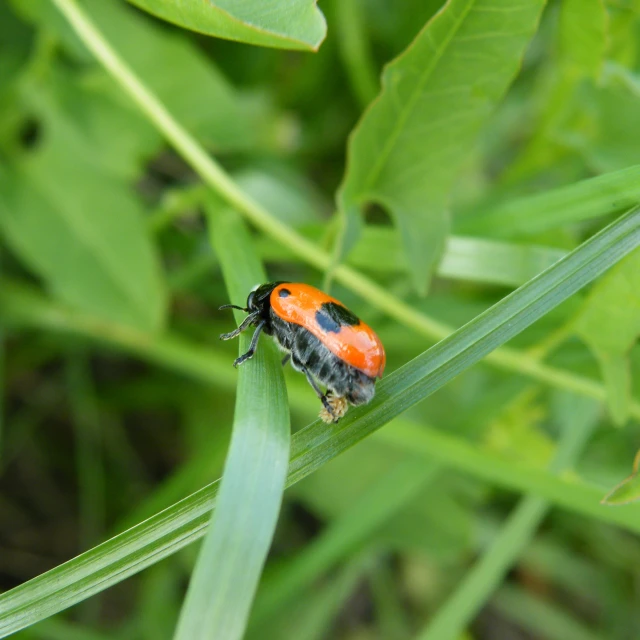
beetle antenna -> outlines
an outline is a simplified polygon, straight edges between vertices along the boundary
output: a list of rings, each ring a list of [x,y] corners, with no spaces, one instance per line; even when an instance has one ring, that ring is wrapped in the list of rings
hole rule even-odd
[[[237,305],[231,304],[226,304],[221,306],[220,306],[218,310],[222,310],[231,308],[233,309],[237,309],[246,312],[250,311],[246,308],[241,307]]]

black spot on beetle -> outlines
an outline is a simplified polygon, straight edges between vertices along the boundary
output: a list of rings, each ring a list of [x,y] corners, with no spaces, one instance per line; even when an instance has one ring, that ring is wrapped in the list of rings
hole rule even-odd
[[[315,319],[320,328],[326,332],[340,333],[341,326],[338,322],[325,312],[321,309],[315,313]]]
[[[325,332],[339,333],[342,326],[357,326],[361,321],[350,311],[341,305],[333,302],[328,303],[323,303],[315,315],[316,322]]]
[[[291,293],[288,289],[284,288],[283,288],[279,290],[278,295],[279,297],[283,298],[288,297]]]
[[[340,304],[332,302],[321,304],[321,310],[330,316],[335,321],[342,326],[356,326],[360,324],[360,319],[348,309]]]

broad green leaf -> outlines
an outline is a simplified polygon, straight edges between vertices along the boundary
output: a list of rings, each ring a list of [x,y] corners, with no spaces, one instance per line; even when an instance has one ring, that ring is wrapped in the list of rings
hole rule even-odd
[[[197,561],[174,637],[178,640],[191,640],[224,638],[230,640],[243,637],[252,601],[274,533],[286,480],[290,437],[289,412],[280,358],[272,344],[267,345],[264,340],[254,357],[243,365],[239,374],[233,430],[213,517]],[[212,204],[209,208],[210,236],[221,263],[230,299],[236,303],[244,300],[255,284],[268,280],[257,259],[247,230],[236,214]],[[244,333],[240,342],[240,354],[248,349],[251,336]],[[246,314],[236,312],[236,320],[240,323]]]
[[[60,136],[64,136],[64,152],[74,157],[78,163],[95,167],[96,172],[107,174],[121,180],[132,180],[140,176],[145,169],[145,163],[160,146],[161,139],[139,114],[108,93],[79,82],[68,72],[56,67],[51,69],[47,77],[23,82],[21,89],[21,101],[45,132],[53,130]]]
[[[338,194],[338,203],[343,219],[344,228],[336,250],[338,260],[351,249],[360,232],[361,208],[368,203],[376,203],[388,210],[401,235],[408,270],[417,289],[424,292],[428,284],[428,274],[440,255],[449,227],[448,203],[451,190],[463,162],[473,148],[477,135],[517,72],[524,50],[536,28],[545,0],[530,0],[507,6],[500,0],[451,0],[425,27],[406,50],[385,69],[382,79],[382,91],[366,112],[354,131],[349,142],[347,170]]]
[[[256,45],[288,49],[302,49],[317,50],[326,35],[326,24],[323,16],[316,5],[316,0],[289,0],[285,3],[264,2],[260,0],[208,0],[204,3],[199,0],[182,0],[178,3],[171,0],[128,0],[140,8],[177,25],[208,35]]]
[[[589,76],[595,79],[599,77],[604,62],[607,34],[607,15],[604,0],[563,0],[560,9],[560,40],[562,63],[570,68],[570,73]]]
[[[590,347],[600,364],[607,392],[610,411],[616,423],[623,424],[628,417],[631,394],[631,383],[628,353],[640,334],[640,251],[635,251],[621,262],[596,284],[578,314],[575,325],[576,332]]]
[[[143,79],[178,120],[198,137],[201,144],[223,151],[273,145],[273,118],[267,103],[257,95],[245,94],[235,89],[204,53],[195,44],[179,34],[172,34],[121,1],[85,0],[81,5],[106,35],[114,48]],[[152,139],[155,150],[161,146],[161,138],[146,118],[140,116],[128,101],[123,101],[120,89],[101,71],[91,64],[81,76],[83,83],[76,90],[82,100],[76,105],[69,95],[63,104],[69,117],[78,117],[76,110],[80,112],[80,122],[87,137],[105,136],[105,125],[112,134],[122,136],[111,123],[105,123],[106,119],[118,117],[131,121],[127,126],[134,138]],[[53,31],[70,54],[78,60],[93,62],[91,55],[50,0],[36,0],[20,7],[35,23]],[[115,113],[105,114],[105,104],[120,103]]]
[[[609,0],[606,5],[609,18],[609,35],[607,51],[607,58],[628,68],[633,68],[636,64],[638,48],[637,27],[640,16],[640,7],[636,0],[632,0],[618,4]]]
[[[512,338],[640,245],[640,210],[634,210],[618,220],[539,276],[520,288],[450,336],[379,382],[374,400],[365,407],[354,408],[336,425],[327,425],[317,420],[295,434],[292,444],[287,485],[294,484],[446,384],[463,371],[479,361],[494,348]],[[5,636],[62,610],[118,582],[167,556],[202,536],[206,528],[218,487],[216,482],[135,527],[64,564],[0,596],[0,635]],[[445,460],[452,465],[523,491],[536,493],[570,509],[640,532],[640,513],[636,510],[611,510],[597,504],[598,488],[492,457],[487,458],[476,446],[442,432],[399,420],[383,434],[413,454]],[[135,333],[114,334],[112,341],[118,341],[135,351],[155,357],[184,371],[190,370],[205,380],[217,379],[218,371],[209,365],[202,348],[191,352],[172,339],[168,344],[150,344]],[[65,327],[65,313],[58,310],[43,311],[42,304],[30,296],[17,296],[13,310],[15,316],[36,325]],[[69,319],[76,331],[90,333],[96,329],[85,319]],[[1,308],[10,316],[13,296],[0,289]]]
[[[50,140],[45,140],[40,148],[21,161],[15,169],[0,174],[0,227],[7,242],[24,263],[41,277],[56,296],[78,309],[92,313],[101,318],[151,332],[158,330],[163,325],[166,307],[166,295],[161,278],[158,259],[143,222],[143,211],[131,192],[119,183],[105,176],[86,164],[77,162],[66,153],[64,136],[58,131],[50,131]]]

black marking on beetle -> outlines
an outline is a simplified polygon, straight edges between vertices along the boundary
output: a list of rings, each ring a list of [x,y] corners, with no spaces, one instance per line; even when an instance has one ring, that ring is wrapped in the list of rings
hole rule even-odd
[[[319,311],[316,315],[316,320],[319,312],[329,316],[334,322],[340,326],[357,326],[362,322],[355,314],[345,307],[338,303],[332,302],[322,303]],[[333,331],[337,333],[339,331]]]
[[[324,331],[328,333],[339,333],[341,329],[341,325],[339,322],[326,312],[322,308],[315,313],[315,318],[316,322],[320,328]]]
[[[279,290],[278,295],[279,297],[283,298],[287,297],[291,294],[290,290],[286,289],[287,288],[283,288]]]
[[[375,379],[356,369],[331,352],[321,341],[302,326],[288,323],[272,312],[270,329],[282,348],[291,353],[291,365],[298,371],[298,364],[305,366],[313,377],[330,392],[339,397],[346,397],[351,405],[359,405],[368,403],[374,395],[375,389]]]

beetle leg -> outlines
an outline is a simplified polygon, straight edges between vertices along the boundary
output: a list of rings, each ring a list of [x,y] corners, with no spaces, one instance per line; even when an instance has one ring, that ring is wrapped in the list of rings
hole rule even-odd
[[[291,355],[289,352],[287,355],[286,354],[282,360],[282,363],[281,363],[283,367],[287,364],[291,357]]]
[[[250,346],[247,352],[237,358],[234,362],[234,368],[240,365],[250,358],[252,358],[255,353],[259,337],[265,325],[264,320],[258,324],[251,340]],[[239,328],[238,332],[242,331],[242,326],[246,323],[246,319]]]
[[[221,340],[228,340],[234,338],[247,329],[254,321],[258,314],[254,313],[246,317],[243,321],[238,328],[231,332],[219,335]]]
[[[335,420],[337,419],[334,412],[333,408],[329,402],[327,398],[327,394],[323,393],[317,384],[315,380],[311,375],[307,368],[301,363],[296,360],[294,362],[297,369],[304,373],[306,377],[308,382],[316,393],[318,397],[321,401],[324,407]]]

